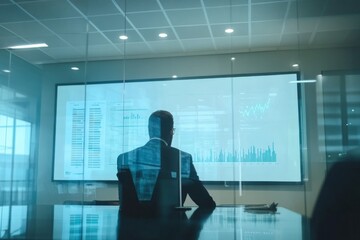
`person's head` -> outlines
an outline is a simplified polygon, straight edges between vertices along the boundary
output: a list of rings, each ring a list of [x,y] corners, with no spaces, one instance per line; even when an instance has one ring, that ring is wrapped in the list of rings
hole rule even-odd
[[[164,140],[169,144],[167,145],[171,145],[173,134],[174,128],[173,130],[174,122],[173,117],[171,113],[167,111],[163,110],[159,110],[152,113],[149,118],[148,126],[149,134],[150,138],[156,137],[160,138]]]

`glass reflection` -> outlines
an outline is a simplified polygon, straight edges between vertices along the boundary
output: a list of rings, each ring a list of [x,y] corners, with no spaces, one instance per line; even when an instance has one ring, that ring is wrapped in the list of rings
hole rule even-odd
[[[17,238],[23,238],[24,234],[26,233],[27,227],[27,206],[22,205],[19,205],[15,206],[0,206],[0,239]]]

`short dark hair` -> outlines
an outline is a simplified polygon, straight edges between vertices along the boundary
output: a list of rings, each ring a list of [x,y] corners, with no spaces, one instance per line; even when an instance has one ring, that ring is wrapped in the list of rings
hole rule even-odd
[[[152,113],[149,118],[148,125],[149,134],[150,138],[154,137],[165,138],[168,136],[173,128],[174,124],[173,116],[170,112],[163,110],[159,110]]]

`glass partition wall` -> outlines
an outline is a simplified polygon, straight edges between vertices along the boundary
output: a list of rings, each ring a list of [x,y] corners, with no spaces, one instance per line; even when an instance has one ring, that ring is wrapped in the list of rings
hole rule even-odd
[[[106,230],[109,238],[116,236],[108,226],[117,221],[119,193],[117,178],[117,155],[145,145],[149,139],[148,120],[151,113],[159,109],[171,111],[174,118],[174,133],[171,145],[191,154],[198,175],[219,209],[211,223],[203,228],[209,233],[214,222],[239,216],[248,217],[242,209],[226,211],[221,207],[277,203],[278,207],[299,214],[294,221],[301,221],[301,215],[310,218],[328,168],[339,156],[357,145],[356,107],[359,61],[358,24],[359,12],[356,1],[349,0],[342,6],[330,1],[295,0],[291,1],[209,1],[104,1],[101,6],[93,1],[68,0],[63,2],[41,1],[0,4],[1,9],[12,9],[25,14],[22,19],[9,18],[0,23],[0,31],[9,34],[9,38],[1,38],[0,63],[0,216],[1,238],[26,237],[26,232],[38,233],[43,231],[54,238],[89,237]],[[249,232],[242,226],[233,223],[225,226],[223,232],[234,239],[264,234],[262,230]],[[32,50],[9,50],[8,46],[23,42],[30,43],[41,38],[51,42],[47,48]],[[52,206],[48,214],[53,220],[47,230],[41,228],[41,222],[45,215],[39,206]],[[256,216],[250,219],[262,221],[276,221],[276,215]],[[101,216],[93,209],[93,205],[111,205]],[[20,32],[31,24],[33,30],[41,29],[36,38],[28,31]],[[183,205],[196,209],[196,204],[188,197]],[[303,237],[302,229],[295,228],[297,237]],[[16,42],[7,44],[14,36],[19,37]],[[39,220],[30,223],[26,220],[31,218]],[[61,14],[53,8],[65,9]]]
[[[1,187],[0,185],[1,225],[1,237],[9,238],[18,236],[22,234],[26,231],[26,220],[31,211],[27,206],[36,202],[36,185],[37,163],[38,151],[37,147],[39,136],[39,112],[41,89],[41,74],[38,68],[30,64],[8,51],[2,50],[0,52],[1,83],[0,88],[0,130],[1,134],[0,147],[0,160],[1,164],[0,177]]]

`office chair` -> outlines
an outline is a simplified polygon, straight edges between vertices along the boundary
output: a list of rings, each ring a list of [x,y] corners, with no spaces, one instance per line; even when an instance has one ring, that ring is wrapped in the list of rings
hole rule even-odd
[[[360,157],[351,157],[336,163],[331,167],[325,179],[314,209],[311,221],[311,225],[312,239],[316,240],[343,239],[351,240],[352,239],[360,239]]]
[[[178,180],[173,178],[168,177],[159,170],[159,174],[151,174],[157,179],[150,179],[138,185],[139,178],[135,175],[142,175],[141,171],[133,172],[129,169],[124,168],[119,170],[117,174],[118,182],[118,187],[120,207],[122,212],[127,215],[138,216],[142,216],[165,215],[172,211],[172,210],[178,203]],[[147,188],[147,192],[151,191],[151,197],[143,196],[140,190],[142,190]],[[153,180],[156,184],[152,183]]]

